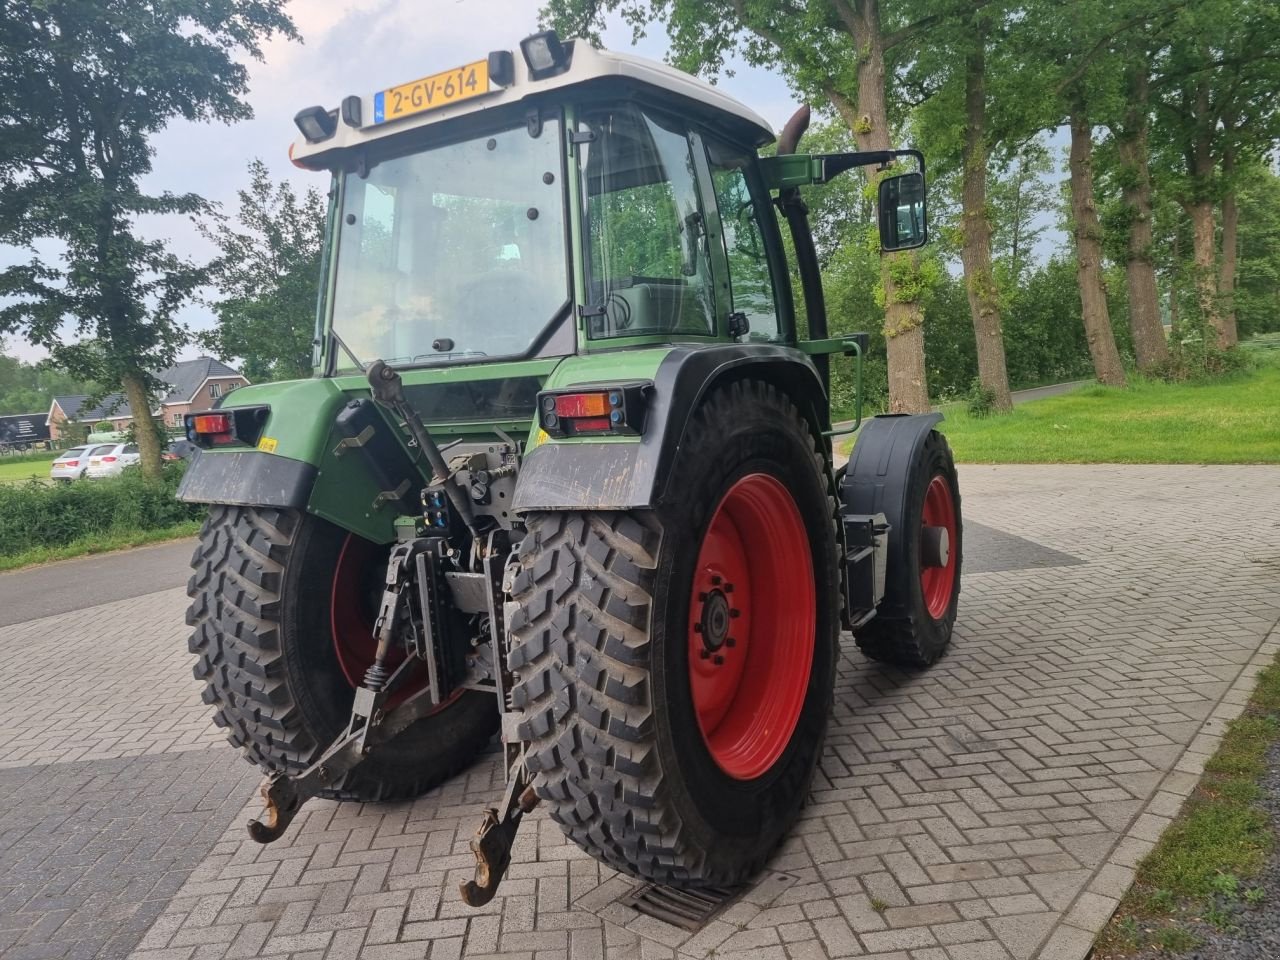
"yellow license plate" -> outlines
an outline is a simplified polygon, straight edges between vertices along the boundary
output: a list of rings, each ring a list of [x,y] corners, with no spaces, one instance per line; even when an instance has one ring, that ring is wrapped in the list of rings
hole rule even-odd
[[[481,60],[376,93],[374,97],[374,123],[383,123],[433,109],[488,93],[490,89],[487,60]]]

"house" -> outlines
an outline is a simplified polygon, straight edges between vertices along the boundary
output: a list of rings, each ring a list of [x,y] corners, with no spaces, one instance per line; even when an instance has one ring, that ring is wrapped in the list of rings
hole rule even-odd
[[[249,382],[242,374],[217,360],[207,357],[181,362],[155,376],[170,389],[151,413],[167,427],[182,427],[184,414],[212,409],[220,398]],[[86,407],[87,396],[54,396],[46,421],[53,441],[60,439],[58,425],[68,421],[92,424],[103,421],[111,422],[113,430],[126,430],[133,420],[124,394],[110,394],[92,407]]]
[[[169,427],[182,427],[184,414],[202,412],[213,408],[221,398],[239,387],[249,385],[248,379],[228,365],[210,357],[201,357],[194,360],[182,362],[158,375],[158,379],[170,386],[170,392],[161,400],[159,412],[153,411]]]

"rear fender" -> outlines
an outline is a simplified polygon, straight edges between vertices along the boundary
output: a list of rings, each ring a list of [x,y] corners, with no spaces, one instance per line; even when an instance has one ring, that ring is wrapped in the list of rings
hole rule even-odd
[[[203,451],[189,466],[176,495],[185,502],[304,509],[376,543],[394,540],[394,519],[399,513],[414,510],[413,500],[425,479],[408,455],[401,431],[392,426],[367,397],[357,397],[339,388],[331,379],[315,379],[240,388],[221,409],[266,405],[271,409],[257,449]]]
[[[539,510],[620,510],[653,507],[680,493],[668,488],[672,465],[693,414],[711,388],[746,377],[771,383],[794,398],[819,443],[829,418],[827,399],[814,363],[799,350],[781,345],[726,344],[708,347],[674,347],[659,364],[653,376],[654,387],[643,436],[634,440],[627,438],[561,443],[545,441],[530,451],[522,466],[514,497],[514,508],[518,513]]]

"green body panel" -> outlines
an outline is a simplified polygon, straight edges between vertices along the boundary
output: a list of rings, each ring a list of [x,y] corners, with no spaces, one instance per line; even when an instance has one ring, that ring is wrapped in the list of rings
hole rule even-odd
[[[359,456],[338,453],[340,438],[335,421],[343,405],[352,399],[370,396],[364,376],[353,375],[247,386],[236,391],[222,408],[268,406],[270,410],[258,449],[266,455],[285,457],[314,465],[318,470],[307,510],[371,540],[384,543],[395,539],[396,507],[376,502],[381,492]],[[401,372],[405,386],[459,383],[536,376],[545,387],[563,387],[578,384],[653,379],[659,364],[672,349],[669,344],[658,347],[527,361],[418,368]],[[492,438],[494,427],[536,440],[537,426],[532,419],[513,422],[479,420],[428,425],[434,435],[447,438]],[[222,456],[239,448],[206,451],[203,456]],[[639,437],[617,437],[612,442],[639,442]],[[394,432],[403,444],[405,434],[397,428]],[[552,442],[578,442],[571,438]]]

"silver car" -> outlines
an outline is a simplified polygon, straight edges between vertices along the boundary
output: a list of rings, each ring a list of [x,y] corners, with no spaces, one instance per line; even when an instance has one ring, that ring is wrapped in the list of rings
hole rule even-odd
[[[88,468],[90,457],[95,454],[101,455],[110,449],[114,445],[108,444],[82,445],[71,448],[61,454],[51,463],[50,476],[52,480],[67,482],[83,478]]]
[[[90,452],[88,469],[86,476],[91,479],[120,475],[126,467],[138,464],[140,460],[140,453],[136,444],[117,443],[97,448]]]

